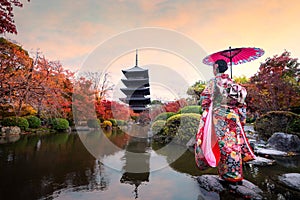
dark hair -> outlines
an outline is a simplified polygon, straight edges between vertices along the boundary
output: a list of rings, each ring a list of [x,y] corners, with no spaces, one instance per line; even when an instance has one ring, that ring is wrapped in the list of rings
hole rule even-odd
[[[218,70],[220,73],[224,73],[228,68],[226,61],[222,59],[218,60],[214,63],[217,64],[218,64]]]

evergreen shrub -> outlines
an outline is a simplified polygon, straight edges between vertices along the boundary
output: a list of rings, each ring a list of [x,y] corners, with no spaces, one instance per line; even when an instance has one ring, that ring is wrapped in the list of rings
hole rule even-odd
[[[109,120],[112,124],[112,126],[117,126],[117,120],[115,119],[109,119]]]
[[[161,113],[155,117],[154,121],[153,119],[154,122],[158,120],[166,120],[170,117],[174,115],[176,115],[176,113],[172,112],[163,112],[165,113]]]
[[[29,124],[29,128],[39,128],[41,125],[41,121],[38,117],[31,115],[33,116],[27,116],[26,118]]]
[[[29,126],[29,124],[26,118],[22,117],[7,117],[2,120],[2,126],[17,126],[21,128],[23,130],[27,129]]]
[[[67,120],[63,118],[56,118],[52,119],[52,128],[56,130],[65,130],[69,128],[69,124],[68,120]]]
[[[272,136],[274,132],[282,132],[290,134],[295,134],[299,136],[300,138],[300,115],[287,111],[271,111],[261,116],[257,119],[256,120],[254,124],[254,128],[255,130],[262,139],[266,139],[266,140]]]
[[[88,121],[87,119],[87,124],[89,128],[100,128],[100,120],[98,119],[89,119]]]
[[[189,141],[192,137],[194,137],[198,130],[200,120],[201,116],[200,114],[192,113],[183,113],[185,114],[180,114],[174,115],[168,119],[165,125],[164,132],[164,134],[171,136],[176,137],[177,140],[185,142]]]
[[[166,121],[164,120],[158,120],[154,122],[151,127],[152,129],[152,131],[153,135],[160,134],[164,133],[163,132]]]
[[[180,114],[187,113],[191,113],[202,114],[203,110],[202,112],[202,107],[198,105],[193,105],[191,106],[186,106],[180,109],[178,113],[182,113]]]
[[[127,125],[127,122],[124,120],[116,120],[118,126],[123,126]]]

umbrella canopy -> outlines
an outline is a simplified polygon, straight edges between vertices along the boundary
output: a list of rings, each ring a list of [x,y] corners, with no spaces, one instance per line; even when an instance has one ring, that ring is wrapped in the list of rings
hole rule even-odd
[[[230,46],[229,49],[217,52],[210,55],[209,55],[203,59],[203,63],[209,65],[213,65],[216,60],[222,59],[226,61],[229,66],[230,64],[231,76],[232,79],[232,64],[236,65],[252,61],[260,57],[264,54],[264,50],[260,48],[250,47],[233,48],[233,50]]]

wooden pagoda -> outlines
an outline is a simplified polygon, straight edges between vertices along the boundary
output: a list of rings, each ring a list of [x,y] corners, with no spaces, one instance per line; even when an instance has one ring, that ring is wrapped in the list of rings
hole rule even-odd
[[[121,91],[127,96],[124,98],[119,99],[125,103],[129,104],[130,108],[136,113],[139,113],[144,111],[147,110],[147,105],[150,104],[150,97],[147,97],[147,95],[150,95],[150,89],[149,80],[148,69],[144,69],[140,67],[138,67],[138,55],[136,50],[136,62],[135,66],[129,69],[123,70],[122,71],[123,75],[124,73],[125,78],[121,80],[126,87],[125,88],[121,88]]]

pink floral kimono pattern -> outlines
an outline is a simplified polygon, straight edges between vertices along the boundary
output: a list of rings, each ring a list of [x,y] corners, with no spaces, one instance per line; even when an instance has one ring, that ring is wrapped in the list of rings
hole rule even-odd
[[[244,101],[247,94],[245,88],[235,83],[229,78],[227,74],[217,74],[216,77],[210,80],[201,95],[202,104],[201,104],[204,111],[201,118],[197,135],[196,134],[195,155],[195,160],[197,165],[200,169],[204,169],[208,167],[218,167],[218,172],[220,177],[227,181],[234,182],[243,180],[242,163],[256,158],[247,140],[243,127],[246,120],[246,106]]]

